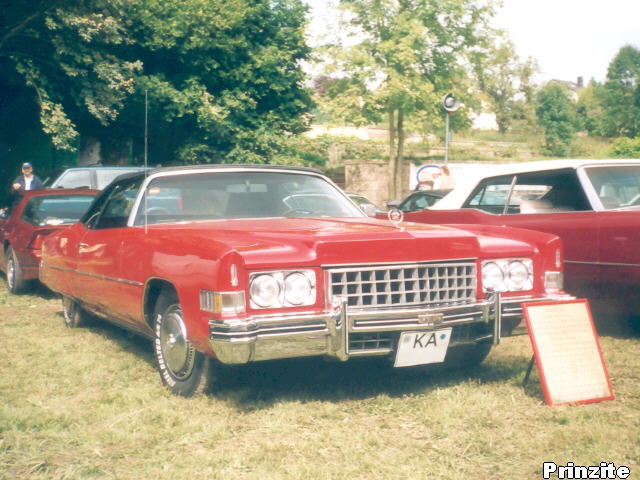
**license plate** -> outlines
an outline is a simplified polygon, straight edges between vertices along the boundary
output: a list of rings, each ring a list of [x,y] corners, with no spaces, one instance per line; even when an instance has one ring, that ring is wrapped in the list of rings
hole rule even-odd
[[[435,363],[440,363],[444,361],[452,331],[452,327],[433,331],[421,332],[401,332],[395,360],[394,367],[402,367]]]

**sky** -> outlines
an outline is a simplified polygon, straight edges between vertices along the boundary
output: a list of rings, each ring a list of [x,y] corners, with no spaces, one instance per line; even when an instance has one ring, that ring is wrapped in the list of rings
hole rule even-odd
[[[523,58],[531,56],[537,60],[541,71],[539,76],[541,80],[557,79],[574,81],[581,75],[587,83],[592,77],[601,82],[605,79],[608,66],[621,47],[628,44],[640,49],[640,0],[503,0],[504,5],[495,19],[494,25],[508,30],[510,39],[515,43],[518,55]]]
[[[621,47],[628,44],[640,49],[640,0],[503,0],[503,5],[494,20],[494,26],[508,30],[509,36],[515,45],[517,54],[523,59],[530,56],[537,60],[540,70],[538,80],[542,82],[552,79],[575,81],[581,75],[587,84],[591,78],[601,82],[605,80],[608,65]],[[311,25],[312,33],[322,31],[327,15],[325,0],[306,0],[312,8],[313,15]]]

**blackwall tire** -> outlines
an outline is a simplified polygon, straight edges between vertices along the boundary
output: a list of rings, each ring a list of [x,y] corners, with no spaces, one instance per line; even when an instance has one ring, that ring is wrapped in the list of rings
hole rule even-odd
[[[78,304],[75,300],[67,296],[63,296],[62,298],[63,316],[65,325],[69,328],[78,328],[86,325],[88,315]]]
[[[23,277],[23,273],[18,259],[15,253],[11,247],[9,247],[5,254],[6,262],[6,275],[8,291],[13,294],[17,294],[22,293],[25,289],[26,283]]]
[[[156,304],[154,316],[154,354],[162,382],[173,393],[180,396],[189,397],[207,392],[213,383],[212,366],[213,360],[197,351],[187,338],[185,326],[181,307],[175,293],[165,291],[160,296]]]

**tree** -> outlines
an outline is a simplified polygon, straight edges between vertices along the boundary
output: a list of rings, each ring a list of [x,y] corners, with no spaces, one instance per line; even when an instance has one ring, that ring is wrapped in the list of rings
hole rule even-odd
[[[145,95],[149,101],[152,163],[241,161],[262,163],[277,154],[286,134],[300,132],[306,128],[305,114],[311,106],[309,92],[302,86],[303,74],[299,64],[310,53],[303,36],[306,7],[299,0],[182,0],[178,3],[161,0],[41,0],[32,7],[14,7],[13,29],[2,30],[2,66],[19,73],[27,85],[37,92],[44,127],[60,148],[74,148],[79,132],[85,138],[96,138],[103,147],[103,156],[115,161],[128,156],[141,156]],[[30,36],[32,45],[23,47],[17,31]]]
[[[607,116],[608,128],[606,132],[607,136],[626,136],[631,138],[640,135],[640,50],[630,46],[624,46],[619,51],[610,64],[607,73],[607,79],[603,87],[599,92],[600,100]]]
[[[57,0],[41,0],[34,2],[10,2],[3,5],[0,25],[0,74],[15,82],[17,78],[35,93],[42,128],[51,138],[55,146],[60,149],[74,149],[77,143],[78,131],[77,123],[82,112],[103,126],[112,122],[123,107],[126,97],[134,91],[134,75],[142,69],[139,61],[120,58],[113,52],[118,48],[131,43],[124,24],[114,11],[117,0],[89,0],[85,1]]]
[[[334,82],[327,83],[324,104],[336,117],[358,124],[386,121],[389,131],[389,195],[395,198],[401,191],[401,167],[408,121],[433,125],[434,119],[441,118],[440,98],[455,86],[456,93],[464,100],[469,87],[463,61],[469,47],[477,43],[480,36],[487,31],[487,22],[494,13],[492,0],[344,0],[340,2],[342,10],[342,26],[349,36],[348,41],[338,41],[326,46],[325,72],[334,78]],[[461,119],[464,115],[457,115],[453,118]]]
[[[536,113],[538,121],[544,132],[546,148],[550,154],[561,157],[565,157],[569,155],[571,146],[574,136],[580,125],[575,106],[562,86],[553,82],[548,82],[538,93],[536,99]]]
[[[475,49],[471,55],[471,64],[480,89],[488,98],[491,109],[495,114],[500,133],[506,133],[510,128],[515,118],[525,116],[523,110],[533,102],[533,76],[538,69],[536,62],[531,57],[523,62],[517,55],[513,44],[502,32],[496,31],[494,35],[487,36],[484,42]]]

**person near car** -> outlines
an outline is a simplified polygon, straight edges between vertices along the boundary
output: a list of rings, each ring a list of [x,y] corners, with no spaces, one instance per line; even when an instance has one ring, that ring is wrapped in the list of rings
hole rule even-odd
[[[33,167],[30,162],[23,163],[21,169],[23,174],[19,176],[13,181],[12,188],[13,192],[19,194],[24,191],[41,189],[44,188],[43,183],[40,178],[33,173]]]

